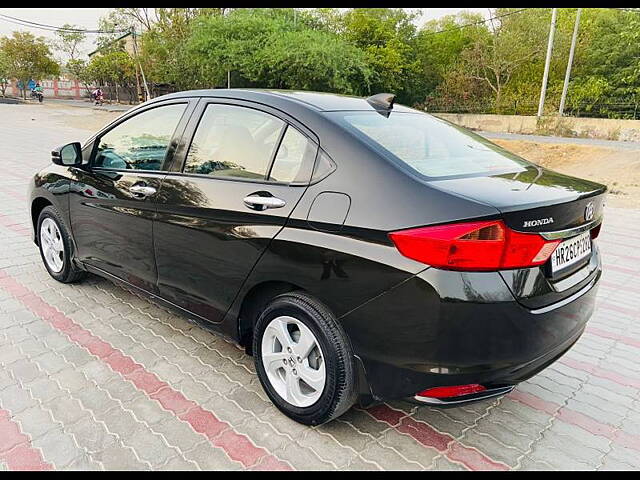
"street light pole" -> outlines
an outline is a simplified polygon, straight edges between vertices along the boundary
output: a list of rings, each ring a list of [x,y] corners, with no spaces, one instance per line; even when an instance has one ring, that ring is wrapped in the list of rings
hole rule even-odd
[[[553,47],[553,43],[556,21],[557,13],[557,9],[553,7],[552,12],[552,16],[547,51],[544,71],[538,111],[537,116],[538,118],[542,116],[543,112],[547,84],[550,65],[551,56]]]
[[[582,8],[578,8],[577,10],[572,39],[569,56],[566,72],[565,76],[563,89],[560,104],[559,111],[559,115],[563,117],[563,114],[568,88],[571,70],[573,61],[579,26],[580,17]]]

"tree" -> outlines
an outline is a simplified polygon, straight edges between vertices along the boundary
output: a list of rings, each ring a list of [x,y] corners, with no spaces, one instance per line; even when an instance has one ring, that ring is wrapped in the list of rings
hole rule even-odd
[[[123,51],[122,42],[112,41],[133,26],[139,32],[138,57],[151,91],[163,84],[175,89],[224,87],[230,74],[233,87],[284,88],[301,88],[367,95],[384,91],[396,93],[399,102],[413,105],[440,104],[446,106],[477,104],[491,110],[510,111],[516,103],[520,113],[538,101],[549,29],[550,9],[489,9],[492,20],[486,21],[482,15],[463,12],[428,22],[420,29],[416,28],[417,13],[400,8],[308,9],[278,8],[115,8],[100,20],[100,27],[111,32],[97,38],[102,53]],[[616,99],[640,99],[640,17],[637,13],[602,9],[584,9],[568,97],[568,108],[575,102],[594,104]],[[547,106],[550,111],[555,109],[560,98],[576,9],[559,9],[547,91]]]
[[[0,50],[0,90],[3,98],[6,96],[6,90],[9,84],[9,80],[11,72],[10,69],[10,64],[8,60],[4,51]]]
[[[582,39],[589,45],[577,49],[576,58],[579,60],[569,90],[569,104],[583,104],[587,106],[614,100],[618,102],[623,101],[639,103],[640,97],[640,17],[637,13],[604,9],[585,9]]]
[[[490,36],[479,36],[473,44],[462,52],[461,58],[470,77],[483,83],[493,91],[495,105],[499,107],[501,103],[503,91],[519,68],[525,64],[534,61],[535,57],[543,55],[547,36],[544,29],[539,27],[545,23],[541,23],[536,12],[531,15],[527,15],[523,12],[500,20],[490,22]],[[497,9],[497,15],[507,13],[507,9]]]
[[[197,78],[201,87],[225,85],[228,71],[235,71],[240,85],[267,88],[294,88],[315,89],[345,93],[367,92],[370,72],[363,52],[336,34],[327,31],[310,29],[307,23],[309,18],[302,15],[294,21],[293,10],[289,9],[232,10],[227,16],[200,18],[194,25],[186,46],[189,69],[189,79]]]
[[[227,71],[234,70],[255,79],[257,71],[262,71],[257,58],[258,54],[276,34],[285,32],[289,25],[282,16],[276,16],[266,10],[255,10],[244,9],[233,11],[226,16],[199,18],[193,26],[193,30],[187,41],[185,54],[191,77],[196,79],[196,86],[209,87],[226,84]]]
[[[376,93],[387,91],[398,94],[398,102],[412,103],[424,97],[420,92],[423,88],[423,79],[420,74],[420,65],[415,53],[416,26],[413,22],[418,15],[402,9],[380,8],[359,8],[346,11],[341,20],[342,25],[341,30],[345,39],[364,51],[368,66],[372,73],[369,92]]]
[[[110,11],[109,13],[98,20],[98,28],[103,32],[96,36],[95,43],[98,51],[110,51],[122,49],[122,42],[116,42],[117,39],[132,28],[133,23],[119,15],[115,9]]]
[[[193,24],[196,19],[222,15],[225,9],[207,8],[156,8],[155,13],[155,21],[151,24],[151,28],[143,33],[141,39],[140,59],[152,90],[156,84],[171,84],[181,88],[193,88],[194,83],[190,84],[191,60],[185,52],[185,44],[191,33]]]
[[[62,28],[67,30],[56,30],[57,39],[55,42],[55,46],[67,56],[71,60],[76,60],[80,53],[79,48],[80,44],[86,39],[86,33],[79,31],[69,31],[75,29],[79,30],[81,28],[70,24],[64,24]]]
[[[480,36],[489,34],[488,29],[483,25],[476,25],[472,27],[460,28],[466,25],[473,25],[483,20],[482,15],[463,11],[455,15],[449,15],[425,23],[417,33],[415,53],[420,64],[420,74],[424,77],[425,96],[433,93],[436,87],[442,83],[450,72],[454,71],[458,66],[461,53],[473,43]]]
[[[121,26],[135,27],[144,31],[148,31],[159,25],[164,29],[167,27],[167,23],[173,23],[176,19],[180,17],[182,21],[188,22],[194,18],[201,15],[205,16],[212,15],[224,15],[228,8],[127,8],[115,8],[106,16],[110,21]]]
[[[66,63],[65,68],[69,75],[80,83],[82,83],[87,92],[90,93],[90,88],[89,86],[92,82],[92,80],[88,66],[86,61],[79,59],[71,59]]]
[[[109,52],[97,55],[92,58],[87,67],[87,77],[101,85],[105,85],[112,86],[115,91],[116,101],[120,102],[120,88],[125,88],[129,95],[130,103],[135,97],[135,65],[133,60],[125,51],[109,51]]]
[[[60,71],[59,66],[52,57],[50,49],[43,37],[36,37],[32,34],[27,32],[20,32],[16,31],[9,37],[4,37],[0,39],[0,50],[3,52],[9,67],[10,76],[13,76],[26,85],[31,78],[36,80],[59,75]],[[26,93],[23,87],[23,98],[26,98]]]
[[[279,88],[337,92],[347,94],[366,94],[369,90],[369,81],[371,74],[364,54],[354,46],[349,44],[339,37],[325,32],[309,30],[285,32],[276,36],[256,55],[258,68],[245,70],[251,79],[264,81],[267,85]]]

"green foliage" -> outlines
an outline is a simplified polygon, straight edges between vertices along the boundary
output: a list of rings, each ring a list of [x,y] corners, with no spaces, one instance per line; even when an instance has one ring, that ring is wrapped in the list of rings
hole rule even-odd
[[[7,96],[6,95],[6,89],[8,86],[11,73],[11,69],[9,61],[4,51],[0,50],[0,92],[3,97]]]
[[[454,75],[449,74],[459,66],[461,53],[473,43],[481,40],[483,36],[489,36],[489,31],[483,26],[459,28],[463,26],[483,21],[482,15],[462,12],[456,15],[449,15],[436,20],[432,20],[426,23],[421,30],[417,32],[416,41],[416,53],[421,69],[421,74],[425,80],[425,95],[433,94],[436,87],[446,79],[459,78],[459,71]],[[464,85],[465,82],[450,82],[449,89],[458,87],[459,93],[448,92],[451,94],[458,95],[463,98],[470,95],[469,85]]]
[[[130,87],[135,79],[135,64],[140,62],[152,91],[224,87],[230,72],[232,87],[285,88],[327,91],[365,96],[385,91],[395,93],[400,103],[445,109],[474,104],[484,111],[509,112],[523,108],[530,113],[537,107],[548,39],[551,8],[499,8],[490,10],[492,16],[501,17],[487,22],[482,15],[463,12],[427,22],[418,29],[418,13],[401,8],[309,9],[275,8],[115,8],[100,20],[100,28],[113,32],[100,35],[97,42],[106,58],[88,65],[83,73],[81,64],[66,64],[74,78],[89,78]],[[567,103],[567,109],[587,109],[613,100],[637,103],[640,99],[640,14],[605,8],[584,8],[582,14]],[[559,103],[577,8],[560,8],[558,15],[548,82],[546,107],[549,112],[555,111]],[[138,31],[139,58],[123,56],[123,42],[113,42],[126,28]],[[73,59],[69,37],[66,46],[59,45]]]
[[[245,82],[267,88],[296,88],[325,90],[343,93],[366,92],[370,74],[363,52],[335,34],[328,31],[309,29],[305,23],[309,18],[294,18],[291,11],[283,9],[266,9],[262,10],[236,10],[225,16],[203,18],[194,24],[186,48],[186,64],[191,78],[198,78],[198,86],[221,86],[225,84],[228,71],[236,71]]]
[[[32,78],[36,80],[53,77],[59,75],[60,71],[59,66],[52,57],[50,49],[43,37],[36,37],[32,34],[27,32],[13,32],[12,37],[4,37],[0,38],[0,50],[8,66],[7,70],[10,77],[14,77],[26,84]]]
[[[89,70],[87,62],[81,59],[71,59],[66,63],[65,68],[66,73],[72,78],[83,84],[88,93],[89,90],[89,85],[94,81]]]
[[[640,96],[640,14],[624,11],[612,11],[608,10],[595,15],[591,12],[587,12],[591,36],[589,48],[582,53],[583,63],[579,73],[583,76],[605,79],[608,85],[603,93],[618,97],[631,97]]]
[[[134,99],[135,95],[136,81],[136,69],[134,61],[127,53],[121,50],[110,50],[103,53],[93,56],[83,73],[86,83],[93,82],[99,85],[105,86],[113,86],[115,90],[115,97],[116,101],[120,101],[120,88],[124,88],[128,92],[130,102]]]
[[[370,71],[364,55],[357,48],[335,35],[319,31],[304,30],[283,32],[273,37],[266,48],[263,48],[256,53],[259,69],[247,69],[248,78],[257,82],[263,82],[276,88],[339,92],[346,94],[366,94],[369,90]]]
[[[86,39],[86,34],[80,31],[76,32],[72,31],[59,30],[55,32],[58,39],[54,43],[55,47],[66,55],[69,59],[74,60],[79,56],[79,45]],[[69,24],[64,24],[62,28],[69,29],[82,29],[80,27]]]
[[[227,16],[210,17],[198,19],[194,26],[190,37],[187,41],[186,50],[186,62],[192,78],[197,79],[197,85],[203,87],[211,87],[226,84],[227,71],[234,70],[250,78],[255,75],[256,70],[260,70],[262,66],[257,64],[256,57],[261,50],[266,47],[271,38],[280,33],[286,31],[286,20],[281,17],[277,17],[266,11],[253,12],[246,10],[233,11]]]
[[[370,8],[366,9],[352,9],[347,11],[340,20],[344,37],[365,52],[367,63],[372,73],[370,93],[388,91],[396,93],[400,102],[412,103],[424,97],[424,79],[421,75],[420,62],[416,55],[416,28],[413,21],[417,16],[402,9]]]
[[[464,30],[477,30],[483,33],[467,42],[451,56],[458,60],[440,63],[449,66],[436,81],[437,85],[434,95],[440,108],[476,103],[483,104],[482,111],[501,111],[504,107],[512,109],[514,104],[527,105],[529,113],[535,112],[540,93],[552,9],[529,9],[479,27],[471,27]],[[592,109],[595,105],[610,102],[637,102],[640,91],[640,17],[637,13],[604,9],[583,9],[566,108],[584,112]],[[548,114],[558,110],[577,8],[558,10],[545,106]],[[454,45],[455,39],[454,31],[436,35],[443,45]],[[496,9],[493,14],[502,15],[516,9]],[[446,58],[447,47],[442,45],[436,50]]]
[[[112,51],[103,54],[94,56],[89,63],[87,67],[87,76],[101,84],[124,84],[135,83],[135,65],[133,60],[125,51]]]

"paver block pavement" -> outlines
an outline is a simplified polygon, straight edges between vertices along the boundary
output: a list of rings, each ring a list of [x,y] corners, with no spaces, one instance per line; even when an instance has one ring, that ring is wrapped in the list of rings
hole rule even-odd
[[[604,266],[596,311],[583,337],[563,358],[503,398],[445,411],[398,402],[368,409],[354,408],[332,424],[311,428],[300,425],[281,415],[261,389],[251,358],[234,345],[149,300],[99,277],[89,276],[83,284],[61,285],[48,276],[30,236],[30,219],[25,206],[27,181],[49,160],[51,147],[88,136],[91,132],[65,124],[65,115],[90,116],[94,110],[53,105],[42,108],[32,105],[0,105],[0,119],[12,128],[0,129],[6,178],[0,188],[0,343],[0,438],[4,428],[20,446],[0,444],[0,470],[49,468],[73,470],[168,470],[271,469],[322,470],[431,469],[444,470],[499,469],[551,470],[558,469],[609,470],[640,469],[640,261],[634,241],[640,234],[640,211],[608,208],[599,240]],[[40,141],[33,143],[31,113],[38,112]]]

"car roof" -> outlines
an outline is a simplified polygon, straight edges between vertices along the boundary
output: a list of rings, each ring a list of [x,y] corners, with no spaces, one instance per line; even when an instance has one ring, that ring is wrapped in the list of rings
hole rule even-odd
[[[294,103],[299,106],[303,106],[316,111],[352,111],[356,110],[367,111],[376,111],[365,99],[367,98],[330,93],[294,90],[258,89],[208,89],[206,90],[191,90],[173,93],[159,97],[153,100],[187,97],[211,97],[228,98],[252,101],[269,104],[276,100]],[[415,113],[420,111],[401,105],[395,104],[392,111],[411,112]]]

